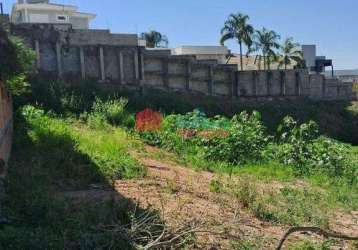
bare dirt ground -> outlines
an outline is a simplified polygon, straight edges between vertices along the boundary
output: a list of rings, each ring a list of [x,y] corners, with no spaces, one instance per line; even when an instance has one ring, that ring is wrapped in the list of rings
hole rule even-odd
[[[94,202],[113,198],[113,192],[118,192],[122,196],[135,202],[144,209],[151,208],[161,212],[167,225],[174,228],[187,224],[201,224],[200,229],[196,236],[196,245],[190,249],[235,249],[234,244],[242,240],[259,243],[261,249],[267,250],[274,249],[283,235],[290,227],[277,225],[257,219],[251,212],[244,208],[233,195],[210,192],[210,183],[216,176],[212,173],[201,171],[197,171],[170,161],[170,157],[163,156],[160,160],[147,157],[156,153],[159,149],[151,147],[145,147],[145,153],[133,153],[134,157],[138,159],[147,169],[146,178],[134,180],[119,180],[114,183],[114,191],[108,190],[103,187],[94,187],[90,190],[84,191],[66,192],[67,197],[76,200],[90,199]],[[347,214],[337,212],[336,218],[332,218],[330,226],[331,231],[353,236],[358,236],[358,211]],[[323,238],[309,233],[297,233],[290,236],[285,245],[304,239],[318,242],[324,240]],[[350,243],[343,241],[336,241],[332,249],[357,250]],[[264,188],[279,189],[283,186],[278,182],[273,182]],[[297,182],[298,186],[306,185],[306,183]],[[162,151],[157,155],[170,154]]]
[[[287,231],[288,227],[273,225],[270,223],[258,220],[253,214],[243,208],[241,204],[232,196],[228,194],[216,193],[210,192],[209,188],[211,180],[216,176],[208,172],[198,172],[188,168],[176,164],[167,160],[157,160],[147,157],[138,157],[138,155],[134,155],[143,165],[147,167],[148,173],[144,179],[124,181],[120,180],[115,182],[115,190],[127,198],[134,200],[144,208],[151,207],[161,211],[167,224],[172,227],[176,227],[185,223],[201,223],[203,231],[211,231],[204,233],[197,233],[197,249],[233,249],[232,243],[240,239],[247,240],[260,241],[262,245],[262,249],[274,249],[283,234]],[[335,231],[349,235],[357,235],[358,231],[358,213],[352,213],[351,215],[343,214],[337,214],[337,220],[339,224],[332,223],[331,228]],[[317,241],[323,238],[308,234],[297,234],[291,236],[289,242],[293,242],[303,238]],[[337,241],[335,249],[352,249],[350,245],[342,241]],[[160,150],[150,147],[146,147],[146,152],[151,151]],[[277,188],[277,184],[273,183],[272,188]]]

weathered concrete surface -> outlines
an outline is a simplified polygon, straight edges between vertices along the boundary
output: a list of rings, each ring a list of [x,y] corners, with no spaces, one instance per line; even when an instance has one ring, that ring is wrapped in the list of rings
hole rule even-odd
[[[137,36],[129,34],[112,34],[107,30],[73,30],[70,25],[50,25],[46,24],[34,25],[13,25],[11,33],[23,37],[27,45],[37,50],[38,65],[39,71],[51,72],[61,77],[73,76],[110,82],[117,84],[136,86],[148,86],[163,89],[177,91],[197,92],[206,95],[220,96],[245,100],[267,100],[287,98],[309,98],[319,100],[349,100],[353,98],[352,85],[343,83],[337,79],[327,79],[322,75],[309,75],[306,70],[239,71],[231,65],[221,65],[214,61],[198,61],[192,56],[171,56],[169,50],[160,50],[156,49],[148,50],[138,46]]]

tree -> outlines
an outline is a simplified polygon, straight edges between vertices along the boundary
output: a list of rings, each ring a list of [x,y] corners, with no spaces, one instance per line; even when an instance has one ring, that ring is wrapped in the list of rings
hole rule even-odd
[[[286,70],[288,65],[290,65],[295,64],[297,68],[304,68],[305,63],[303,59],[303,56],[301,48],[299,43],[295,43],[292,38],[287,38],[281,46],[280,49],[281,54],[282,54],[279,59],[279,67],[285,66],[284,67],[285,71]]]
[[[146,41],[146,46],[150,48],[167,48],[169,43],[169,41],[167,37],[159,32],[153,30],[151,31],[142,33],[140,37]]]
[[[27,91],[28,85],[25,80],[27,76],[33,72],[36,57],[34,51],[33,51],[25,46],[21,39],[14,37],[8,37],[7,32],[0,28],[0,79],[4,81],[9,91],[14,95],[20,95]]]
[[[239,13],[235,14],[231,14],[228,18],[224,25],[224,26],[221,31],[221,38],[220,42],[223,46],[227,40],[235,39],[239,43],[240,51],[240,58],[241,70],[243,70],[243,57],[242,48],[243,44],[247,46],[248,47],[248,51],[247,55],[251,50],[252,42],[252,36],[254,32],[254,28],[249,24],[248,25],[249,17],[249,16],[241,14],[242,13]]]
[[[264,67],[265,71],[266,69],[270,70],[270,68],[271,62],[276,60],[277,58],[276,50],[280,48],[280,43],[279,45],[278,41],[281,37],[275,32],[274,31],[264,28],[261,30],[257,30],[254,37],[255,41],[254,43],[256,48],[254,49],[261,51],[262,53],[263,58],[264,62]]]

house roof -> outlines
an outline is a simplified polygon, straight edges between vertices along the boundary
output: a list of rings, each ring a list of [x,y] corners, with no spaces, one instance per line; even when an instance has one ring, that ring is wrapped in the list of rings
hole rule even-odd
[[[90,19],[94,19],[96,16],[95,14],[87,13],[77,12],[78,8],[77,6],[69,5],[65,5],[49,3],[37,3],[33,4],[14,4],[13,7],[12,12],[28,9],[26,10],[35,10],[60,11],[69,12],[73,14],[75,16],[86,17]]]

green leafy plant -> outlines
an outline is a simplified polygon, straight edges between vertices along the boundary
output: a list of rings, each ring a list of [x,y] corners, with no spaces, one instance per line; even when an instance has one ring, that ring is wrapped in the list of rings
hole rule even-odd
[[[124,98],[117,98],[109,99],[106,101],[102,101],[101,99],[97,98],[96,99],[92,107],[92,112],[98,115],[103,115],[111,125],[121,125],[125,119],[128,115],[125,109],[128,103],[128,100]]]
[[[243,163],[250,161],[259,161],[262,157],[261,153],[268,143],[270,138],[265,132],[265,128],[260,119],[260,114],[257,112],[253,112],[250,116],[247,112],[243,112],[238,115],[234,116],[231,122],[231,126],[228,132],[229,132],[227,136],[217,136],[200,139],[200,143],[204,148],[205,155],[208,159],[216,161],[226,161],[234,164]]]
[[[312,121],[298,125],[296,121],[291,117],[285,117],[278,129],[279,140],[278,138],[279,146],[275,148],[277,154],[273,154],[276,156],[285,164],[294,166],[299,174],[310,174],[314,171],[323,171],[333,176],[341,176],[349,164],[347,161],[347,150],[342,144],[327,138],[319,136],[318,125]]]

